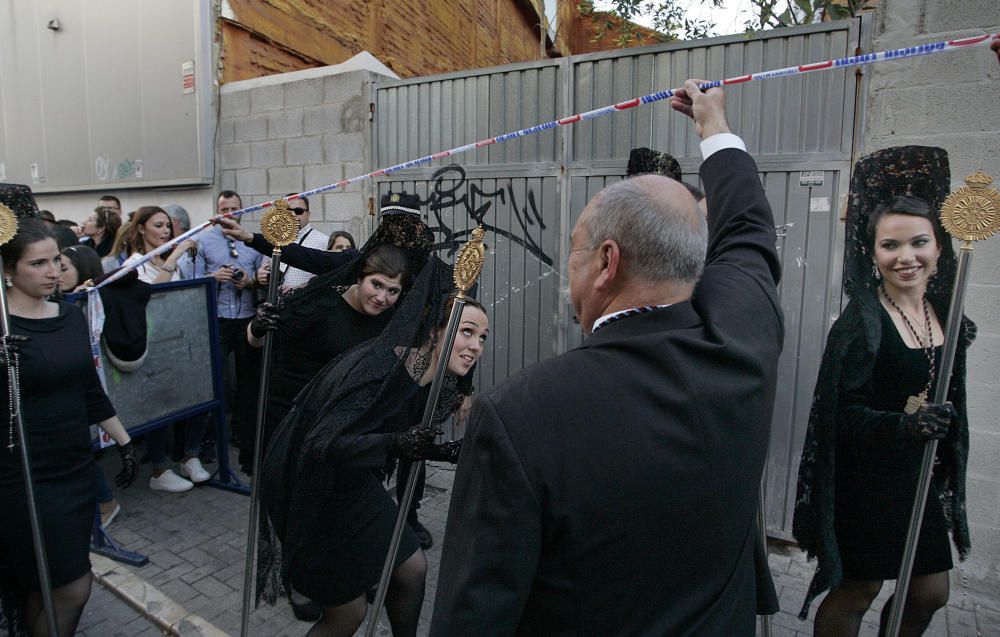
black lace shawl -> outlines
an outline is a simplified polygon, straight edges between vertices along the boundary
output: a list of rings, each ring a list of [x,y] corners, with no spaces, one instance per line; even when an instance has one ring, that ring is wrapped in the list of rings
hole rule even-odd
[[[271,603],[283,594],[281,544],[290,520],[294,519],[298,530],[309,525],[318,503],[336,486],[337,467],[343,465],[381,467],[387,462],[387,419],[396,415],[399,407],[414,397],[418,389],[404,363],[404,353],[425,343],[444,314],[447,297],[452,289],[452,269],[436,257],[430,257],[380,336],[344,353],[325,367],[299,394],[294,406],[275,431],[262,466],[259,485],[263,510],[257,572],[257,601],[262,598]],[[448,374],[434,417],[435,422],[444,421],[458,402],[456,376]],[[417,364],[426,370],[428,356]]]
[[[948,193],[950,175],[946,151],[940,148],[910,146],[885,149],[860,159],[852,177],[846,232],[844,290],[852,299],[830,331],[817,379],[799,471],[792,535],[810,558],[818,557],[818,565],[799,618],[806,619],[813,598],[842,582],[842,567],[834,531],[834,502],[836,434],[839,393],[858,389],[869,381],[882,338],[877,287],[867,233],[868,218],[877,206],[905,193],[925,199],[938,211]],[[934,481],[954,542],[963,560],[968,553],[970,544],[965,505],[965,476],[968,452],[968,430],[965,386],[967,349],[975,337],[975,325],[964,315],[948,394],[959,414],[959,422],[939,446],[938,458],[942,460],[935,468]],[[937,273],[928,283],[927,296],[943,326],[948,314],[957,263],[951,241],[943,243]]]

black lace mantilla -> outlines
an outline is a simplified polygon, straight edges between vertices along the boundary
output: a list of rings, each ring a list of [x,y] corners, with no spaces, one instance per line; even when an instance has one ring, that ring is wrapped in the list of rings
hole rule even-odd
[[[910,146],[884,149],[859,160],[852,178],[846,237],[844,288],[851,300],[829,333],[815,389],[799,471],[793,526],[794,537],[810,558],[818,557],[818,565],[799,618],[806,619],[813,598],[842,582],[842,565],[834,531],[834,505],[836,426],[839,393],[855,390],[869,382],[882,338],[879,303],[867,236],[868,219],[875,208],[904,193],[925,199],[938,211],[948,192],[950,180],[947,153],[941,148]],[[952,537],[961,559],[967,557],[970,547],[965,500],[965,477],[968,453],[968,427],[966,403],[966,350],[976,336],[975,324],[963,316],[955,363],[952,372],[949,396],[960,417],[940,445],[933,478]],[[957,262],[950,242],[944,243],[936,275],[929,280],[927,297],[943,323],[947,317]]]
[[[399,301],[393,317],[379,336],[345,353],[327,365],[300,393],[292,410],[281,423],[273,436],[262,467],[260,482],[262,510],[257,579],[257,598],[272,603],[283,594],[281,540],[293,520],[301,536],[310,537],[310,533],[300,531],[310,524],[318,503],[336,487],[339,463],[357,461],[351,456],[366,437],[390,432],[385,422],[396,406],[411,400],[419,389],[406,367],[415,361],[409,354],[423,345],[444,315],[446,300],[452,289],[451,268],[436,257],[430,257],[405,297]],[[458,379],[449,373],[434,415],[435,424],[448,417],[457,401]]]

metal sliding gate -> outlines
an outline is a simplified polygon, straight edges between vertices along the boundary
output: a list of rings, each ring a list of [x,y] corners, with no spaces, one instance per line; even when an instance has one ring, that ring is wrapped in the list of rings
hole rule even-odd
[[[623,177],[631,149],[643,146],[670,153],[679,161],[685,181],[698,185],[699,141],[690,123],[662,102],[491,146],[380,178],[376,192],[413,191],[426,201],[430,225],[443,237],[440,254],[446,260],[479,222],[486,227],[489,252],[478,297],[489,308],[492,336],[475,384],[484,390],[524,367],[577,345],[581,339],[568,299],[565,265],[571,228],[588,200],[606,185]],[[784,277],[780,289],[786,329],[766,480],[768,534],[789,540],[799,456],[826,333],[840,311],[843,225],[855,133],[863,104],[854,68],[728,87],[727,107],[734,132],[742,137],[757,162],[778,227]],[[855,54],[856,47],[868,48],[867,26],[859,19],[768,32],[751,38],[739,36],[634,49],[378,84],[374,87],[373,164],[382,167],[659,90],[678,87],[689,77],[717,79]]]

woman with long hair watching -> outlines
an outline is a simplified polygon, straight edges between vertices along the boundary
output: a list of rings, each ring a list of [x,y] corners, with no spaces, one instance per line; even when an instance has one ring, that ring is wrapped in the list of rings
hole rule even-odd
[[[100,257],[105,257],[109,255],[118,232],[122,225],[121,217],[109,208],[98,206],[83,222],[81,231],[85,238],[84,243],[89,245],[97,252]]]

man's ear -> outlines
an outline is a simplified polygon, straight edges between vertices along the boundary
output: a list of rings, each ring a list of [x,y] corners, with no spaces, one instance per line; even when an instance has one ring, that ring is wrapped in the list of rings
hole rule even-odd
[[[619,276],[618,272],[621,262],[621,252],[617,243],[613,240],[607,238],[597,249],[597,254],[599,261],[600,270],[594,282],[595,289],[602,290],[606,290],[615,284]]]

